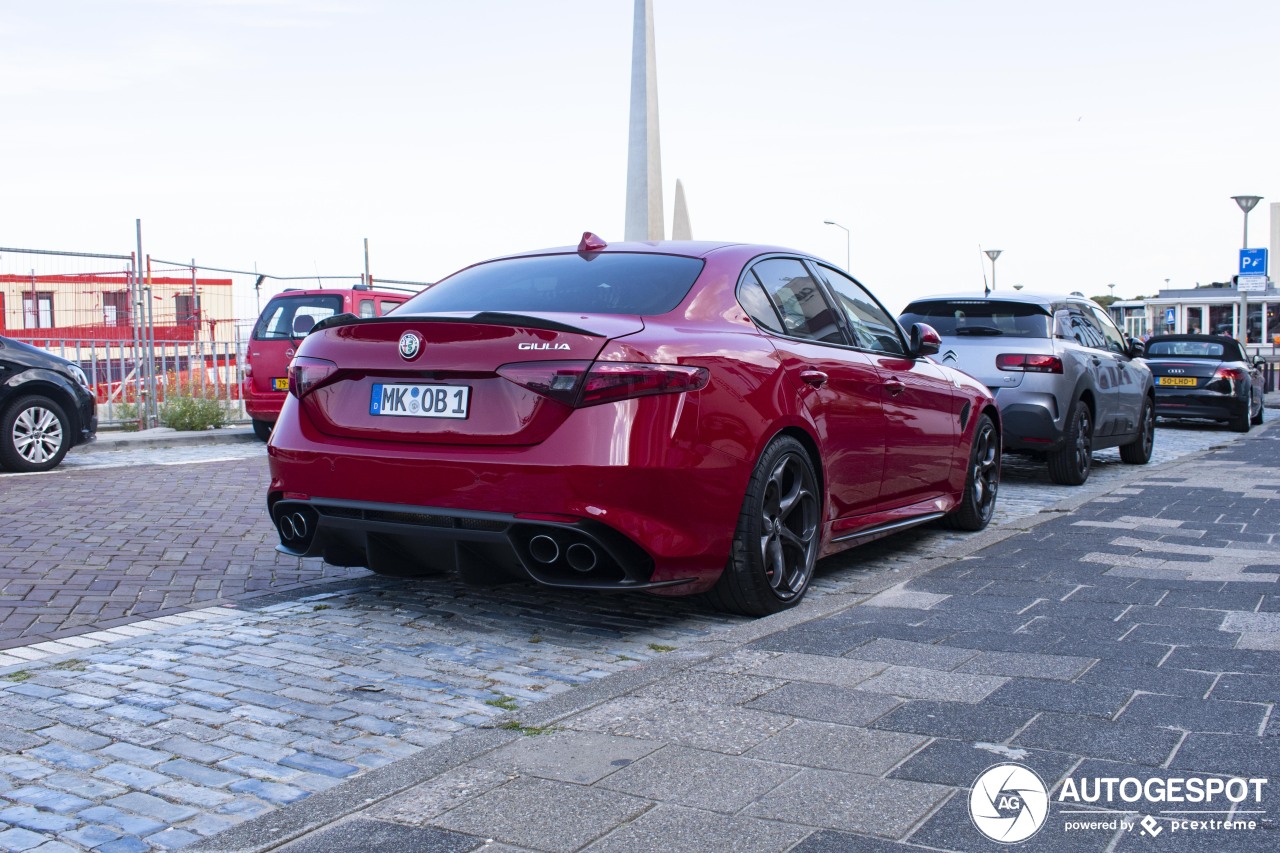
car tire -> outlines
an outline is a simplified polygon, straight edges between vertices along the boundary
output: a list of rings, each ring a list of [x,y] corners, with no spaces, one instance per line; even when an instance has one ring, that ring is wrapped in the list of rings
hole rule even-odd
[[[1257,413],[1251,420],[1252,425],[1262,425],[1264,422],[1265,402],[1263,405],[1260,405]]]
[[[999,486],[1001,465],[1001,445],[1000,436],[990,416],[982,414],[977,423],[969,457],[963,495],[957,507],[941,520],[944,525],[952,529],[970,531],[982,530],[988,525],[993,515]]]
[[[788,609],[801,601],[812,577],[820,545],[822,501],[813,465],[805,448],[795,439],[784,435],[771,442],[760,457],[748,483],[732,544],[731,556],[720,579],[706,597],[719,609],[750,616],[762,616]]]
[[[1242,413],[1229,419],[1228,424],[1231,430],[1240,433],[1248,433],[1251,428],[1252,393],[1251,392],[1245,408]]]
[[[70,448],[72,439],[70,422],[62,407],[52,399],[39,395],[28,395],[18,399],[0,416],[0,466],[14,472],[34,472],[51,470],[60,463]]]
[[[1048,469],[1052,481],[1058,484],[1077,486],[1082,485],[1086,482],[1091,468],[1093,428],[1092,414],[1087,404],[1083,401],[1077,401],[1068,415],[1063,446],[1047,455]]]
[[[267,442],[270,438],[274,427],[274,423],[256,419],[252,419],[252,426],[254,434],[263,442]]]
[[[1141,424],[1139,436],[1132,442],[1119,448],[1122,461],[1127,464],[1136,465],[1145,465],[1150,461],[1153,452],[1156,426],[1154,411],[1154,406],[1150,398],[1144,398],[1140,419]]]

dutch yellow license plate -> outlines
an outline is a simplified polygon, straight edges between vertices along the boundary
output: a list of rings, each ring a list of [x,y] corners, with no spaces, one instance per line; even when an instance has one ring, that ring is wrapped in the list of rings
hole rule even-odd
[[[1195,387],[1198,381],[1193,377],[1176,377],[1164,376],[1158,378],[1158,385],[1171,386]]]
[[[287,391],[289,386],[289,381],[287,377],[273,378],[273,388],[278,391]]]

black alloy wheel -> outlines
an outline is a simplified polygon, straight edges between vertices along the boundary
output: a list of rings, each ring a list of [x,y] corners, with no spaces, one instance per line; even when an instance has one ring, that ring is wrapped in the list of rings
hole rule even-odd
[[[1244,410],[1241,414],[1229,418],[1228,425],[1234,431],[1240,433],[1249,433],[1253,421],[1251,416],[1253,403],[1253,397],[1251,389]]]
[[[714,604],[722,609],[746,615],[767,615],[793,606],[801,600],[811,580],[819,549],[821,513],[821,498],[813,465],[805,448],[794,438],[783,436],[772,442],[762,455],[749,481],[733,542],[731,556],[723,575],[708,596]]]
[[[1153,452],[1156,426],[1154,406],[1151,398],[1144,398],[1143,406],[1140,417],[1141,424],[1139,436],[1131,443],[1120,447],[1120,455],[1123,462],[1127,464],[1143,465],[1149,463]]]
[[[1001,466],[1001,439],[990,417],[984,413],[979,419],[972,444],[963,496],[957,507],[942,520],[944,525],[953,529],[972,531],[982,530],[988,525],[994,513],[999,486]]]
[[[1064,485],[1081,486],[1087,479],[1090,471],[1092,459],[1092,437],[1093,425],[1091,412],[1085,401],[1077,401],[1068,417],[1068,423],[1063,446],[1048,455],[1048,471],[1053,482]]]

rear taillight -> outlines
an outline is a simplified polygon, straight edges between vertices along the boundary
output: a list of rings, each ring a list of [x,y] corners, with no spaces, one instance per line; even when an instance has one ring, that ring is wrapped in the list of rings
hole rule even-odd
[[[650,395],[695,391],[706,387],[709,381],[709,371],[704,368],[687,366],[633,363],[598,362],[593,366],[586,379],[579,405],[585,406]]]
[[[245,378],[251,378],[253,374],[253,366],[251,362],[246,361],[244,365],[244,370],[243,374]]]
[[[998,369],[1006,371],[1060,374],[1064,373],[1062,359],[1056,356],[1037,354],[1007,354],[999,354],[996,358],[996,365]]]
[[[535,362],[504,365],[497,372],[506,379],[534,392],[570,406],[583,407],[644,396],[700,390],[708,384],[710,376],[706,368],[642,363],[565,361],[561,362]]]
[[[1231,382],[1244,382],[1247,378],[1247,374],[1245,370],[1239,368],[1223,367],[1218,367],[1211,381],[1224,380]]]
[[[327,360],[309,357],[296,356],[291,362],[288,369],[289,377],[289,392],[299,399],[303,398],[322,384],[337,371],[337,365]]]

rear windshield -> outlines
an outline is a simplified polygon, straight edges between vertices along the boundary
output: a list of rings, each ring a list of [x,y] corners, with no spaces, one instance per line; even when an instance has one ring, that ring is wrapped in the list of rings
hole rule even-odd
[[[1225,346],[1221,343],[1198,341],[1150,341],[1146,347],[1146,354],[1151,357],[1162,356],[1172,356],[1196,358],[1210,358],[1221,361],[1227,351]],[[1238,353],[1233,355],[1233,360],[1238,360]]]
[[[285,340],[306,335],[315,324],[342,311],[342,295],[336,294],[323,294],[273,297],[259,319],[252,336],[256,340]]]
[[[441,281],[409,300],[397,311],[397,315],[442,312],[567,312],[652,315],[670,312],[683,300],[704,266],[702,259],[656,254],[603,253],[584,257],[577,253],[498,260],[467,269]]]
[[[1024,338],[1049,338],[1050,317],[1043,308],[1031,304],[996,301],[972,300],[934,300],[916,302],[909,305],[900,318],[902,326],[909,329],[913,323],[924,323],[933,327],[943,336],[1000,336]]]

